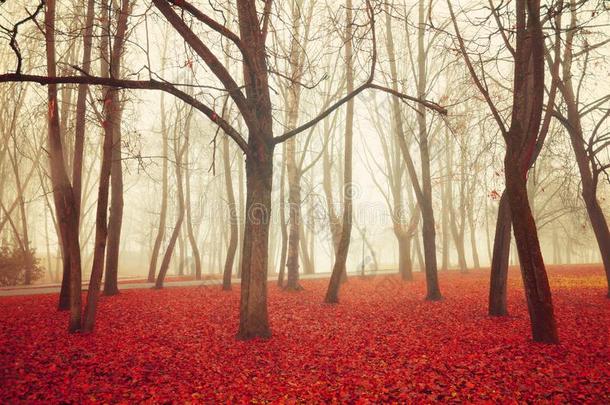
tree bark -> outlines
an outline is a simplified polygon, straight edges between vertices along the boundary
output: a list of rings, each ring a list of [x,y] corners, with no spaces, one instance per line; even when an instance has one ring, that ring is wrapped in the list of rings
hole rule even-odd
[[[508,314],[507,305],[507,279],[510,249],[511,235],[511,217],[510,206],[506,190],[501,195],[498,211],[494,241],[491,268],[489,298],[489,306],[488,310],[490,316],[504,316]]]
[[[536,226],[528,203],[525,177],[518,162],[514,157],[516,152],[509,145],[505,161],[507,190],[512,218],[513,227],[525,290],[528,307],[533,338],[535,342],[557,343],[558,339],[550,288],[537,234]]]
[[[190,173],[189,152],[190,152],[189,143],[189,138],[186,139],[187,147],[185,154],[185,179],[186,193],[185,197],[186,201],[186,225],[188,238],[195,265],[195,280],[201,280],[202,276],[201,257],[197,243],[197,240],[193,224],[191,200]],[[228,141],[226,136],[222,141]],[[189,268],[191,267],[189,263]]]
[[[104,267],[104,256],[108,232],[107,216],[111,170],[112,161],[113,135],[114,126],[112,121],[114,117],[113,110],[120,108],[112,102],[119,100],[114,89],[109,88],[105,90],[104,104],[106,111],[106,123],[104,127],[104,136],[100,175],[97,207],[96,216],[96,224],[94,248],[93,261],[84,314],[82,331],[86,333],[92,332],[94,327],[95,317],[98,299]]]
[[[595,160],[594,152],[587,151],[578,100],[574,90],[572,67],[574,56],[573,52],[574,28],[578,26],[577,15],[577,8],[573,0],[570,7],[571,13],[571,28],[568,32],[565,42],[566,46],[562,61],[563,79],[563,85],[559,86],[567,107],[567,120],[561,120],[567,130],[575,156],[581,179],[582,196],[603,262],[608,287],[607,296],[610,299],[610,232],[607,221],[597,198],[598,176],[589,164]]]
[[[120,107],[116,112],[117,119],[111,123],[115,128],[113,132],[113,140],[111,174],[111,203],[108,227],[108,243],[106,255],[106,268],[104,284],[104,295],[111,296],[119,293],[118,286],[118,265],[121,233],[124,203],[123,194],[123,183],[121,147],[121,130],[120,126],[122,111]],[[116,100],[120,104],[117,93]],[[117,61],[114,62],[116,66]]]
[[[284,282],[288,241],[288,235],[285,210],[286,201],[285,194],[285,187],[286,179],[285,181],[286,165],[282,164],[280,179],[280,210],[281,244],[280,259],[277,284],[279,288],[283,288]],[[286,159],[286,144],[283,145],[283,159]]]
[[[57,90],[57,85],[51,84],[47,85],[48,100],[48,144],[51,178],[54,201],[64,255],[64,274],[69,280],[69,287],[64,295],[69,294],[70,315],[69,320],[69,332],[75,332],[80,330],[82,309],[81,286],[81,264],[79,238],[76,204],[71,183],[68,176],[63,152],[62,137],[60,129]],[[47,0],[45,14],[45,31],[47,66],[47,76],[56,78],[55,31],[55,14],[56,4],[55,0]]]
[[[177,240],[181,230],[185,215],[184,202],[184,194],[182,182],[182,158],[185,152],[186,146],[186,142],[181,146],[179,146],[176,141],[175,148],[175,155],[176,161],[175,168],[178,205],[177,210],[177,219],[160,266],[158,275],[156,279],[154,288],[159,289],[163,288],[164,279],[168,271]],[[185,132],[188,132],[190,123],[190,111],[187,120]]]
[[[168,198],[168,165],[169,141],[168,143],[164,103],[163,105],[164,98],[162,92],[160,107],[162,146],[163,153],[162,162],[162,181],[161,206],[159,220],[159,225],[152,252],[149,267],[148,282],[154,282],[156,273],[157,262],[160,249],[164,239],[167,218]]]
[[[243,340],[258,337],[265,338],[271,335],[268,318],[267,305],[267,271],[269,224],[271,212],[271,194],[273,161],[272,156],[272,151],[263,146],[261,150],[265,154],[256,161],[248,157],[246,164],[247,195],[246,202],[246,218],[242,259],[241,295],[240,312],[240,323],[237,338]]]
[[[540,0],[517,0],[516,7],[517,42],[514,75],[514,94],[510,128],[504,135],[506,142],[506,154],[504,162],[506,189],[509,201],[514,232],[529,313],[533,338],[535,342],[558,343],[558,337],[551,294],[536,227],[528,199],[526,173],[530,166],[540,132],[544,95],[544,39],[540,19]]]
[[[225,184],[227,196],[227,201],[229,210],[230,232],[229,242],[224,266],[223,279],[223,290],[227,291],[231,289],[231,280],[238,241],[238,223],[237,210],[233,186],[229,149],[228,138],[224,137],[222,142],[223,152],[223,160],[225,176]]]
[[[346,114],[345,142],[344,151],[345,155],[344,166],[343,191],[344,201],[343,214],[341,228],[341,233],[335,257],[335,261],[325,299],[326,303],[339,303],[339,290],[342,278],[347,272],[346,263],[350,242],[352,223],[353,186],[352,181],[352,155],[354,108],[354,100],[347,101]],[[346,0],[346,33],[345,48],[346,70],[346,89],[348,93],[353,91],[354,87],[353,56],[353,46],[352,42],[353,31],[352,0]]]
[[[113,91],[113,120],[107,124],[113,126],[112,162],[111,167],[111,203],[108,224],[108,235],[106,257],[106,267],[104,285],[104,295],[109,296],[118,294],[118,265],[124,204],[123,191],[122,152],[122,138],[121,123],[123,107],[117,91]],[[130,13],[130,4],[128,0],[122,0],[120,12],[117,23],[117,28],[112,46],[112,53],[110,63],[110,76],[114,78],[120,78],[121,62],[127,31],[127,20]],[[110,30],[106,33],[110,36]]]

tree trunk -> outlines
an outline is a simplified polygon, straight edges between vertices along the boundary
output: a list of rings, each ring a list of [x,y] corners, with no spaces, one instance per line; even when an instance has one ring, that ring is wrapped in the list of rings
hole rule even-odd
[[[510,233],[511,229],[511,215],[509,202],[506,190],[502,194],[500,201],[498,211],[494,241],[490,278],[489,305],[489,316],[504,316],[508,314],[507,307],[507,279],[511,237]]]
[[[164,92],[161,92],[160,99],[160,113],[161,127],[162,149],[162,183],[161,204],[158,229],[151,254],[147,282],[154,282],[157,268],[157,262],[161,246],[164,240],[167,217],[168,199],[168,171],[169,149],[169,145],[167,133],[166,117],[166,113],[164,105]],[[161,58],[161,70],[165,68],[166,55],[167,51],[167,36],[165,36]]]
[[[352,223],[353,186],[352,181],[352,155],[354,108],[354,100],[347,101],[346,114],[345,142],[344,151],[345,154],[343,188],[344,202],[341,234],[336,253],[335,260],[330,280],[325,299],[325,303],[338,303],[339,299],[339,290],[342,279],[347,274],[346,263],[350,242]],[[352,55],[353,51],[352,0],[346,0],[346,34],[345,48],[346,70],[346,90],[348,93],[353,91],[354,87],[354,77]]]
[[[118,286],[118,264],[123,212],[124,203],[123,194],[123,182],[121,148],[121,135],[120,122],[123,108],[119,108],[116,112],[117,118],[112,124],[115,128],[113,136],[112,164],[111,173],[111,203],[108,227],[108,245],[106,255],[106,268],[104,284],[104,295],[111,296],[119,293]],[[117,102],[120,102],[117,95]]]
[[[431,203],[431,201],[427,201],[422,207],[422,222],[423,230],[422,234],[423,238],[426,278],[426,285],[427,289],[426,300],[435,301],[439,300],[442,298],[438,282],[435,240],[435,230],[433,210]]]
[[[247,186],[246,211],[246,219],[243,244],[241,288],[240,321],[237,337],[243,340],[259,337],[265,338],[271,335],[268,319],[267,302],[267,276],[269,221],[271,213],[271,195],[273,162],[272,155],[273,149],[261,146],[260,150],[265,154],[257,161],[249,157],[246,161],[246,182]]]
[[[300,238],[301,216],[301,194],[300,175],[296,166],[296,162],[295,139],[287,140],[287,168],[289,192],[288,198],[289,218],[289,231],[286,266],[287,268],[287,281],[285,289],[294,291],[303,290],[299,283],[299,256],[298,252],[301,241]]]
[[[470,239],[472,251],[474,269],[479,270],[480,268],[479,254],[478,252],[476,236],[476,230],[475,221],[473,216],[473,212],[474,200],[470,205],[470,211],[468,214],[468,219],[470,231]]]
[[[245,217],[245,193],[244,189],[245,181],[244,176],[245,172],[244,163],[244,159],[237,159],[238,166],[238,230],[238,237],[237,264],[237,270],[236,272],[237,278],[241,278],[241,268],[243,248],[243,244],[245,225],[246,218]]]
[[[181,230],[185,215],[184,202],[184,195],[182,183],[182,156],[184,154],[186,143],[176,151],[176,163],[175,168],[178,205],[177,210],[177,219],[160,266],[159,273],[156,279],[154,288],[159,289],[163,288],[164,279],[170,266],[170,264],[177,240]],[[178,145],[175,145],[176,149],[178,149]]]
[[[589,162],[596,158],[587,152],[584,133],[581,120],[581,114],[574,88],[572,73],[574,30],[573,28],[578,26],[576,5],[571,3],[571,29],[567,35],[565,52],[563,58],[563,84],[560,88],[567,107],[567,126],[564,121],[572,145],[581,179],[582,195],[585,205],[599,249],[604,267],[608,288],[607,297],[610,298],[610,232],[607,221],[597,198],[598,175],[593,172]]]
[[[412,264],[411,255],[411,245],[412,237],[408,235],[396,234],[398,242],[399,252],[399,272],[403,280],[409,281],[413,280]]]
[[[113,124],[113,110],[120,108],[113,102],[118,101],[115,89],[107,88],[104,100],[104,104],[106,112],[106,116],[104,130],[104,136],[99,185],[97,209],[96,214],[96,225],[93,261],[84,314],[82,331],[86,333],[92,332],[95,320],[95,316],[104,266],[104,257],[108,232],[107,216],[113,148],[113,130],[115,127]]]
[[[607,297],[610,298],[610,234],[607,222],[602,209],[596,197],[595,193],[590,190],[584,191],[585,183],[583,180],[583,197],[587,211],[598,245],[604,267],[608,288]]]
[[[188,238],[195,265],[195,276],[196,280],[201,280],[202,276],[201,258],[193,225],[191,201],[190,173],[189,162],[189,154],[190,150],[188,145],[189,139],[186,139],[187,145],[187,149],[185,153],[185,170],[186,200],[186,221]]]
[[[449,267],[449,245],[450,241],[449,228],[449,219],[448,194],[451,192],[448,189],[448,180],[442,188],[442,192],[443,196],[442,201],[441,223],[442,241],[442,258],[441,271],[447,271]],[[447,176],[449,176],[449,168],[447,165]]]
[[[282,164],[280,179],[280,212],[281,242],[280,261],[277,284],[279,288],[283,288],[285,272],[288,241],[288,236],[286,219],[285,208],[286,203],[285,194],[285,182],[286,165]],[[283,154],[282,156],[285,161],[286,157],[286,144],[283,145]]]
[[[521,269],[530,318],[533,338],[535,342],[556,343],[558,338],[550,289],[544,263],[541,252],[535,224],[528,201],[525,177],[519,164],[519,160],[513,157],[517,154],[509,144],[505,161],[506,177],[506,185],[512,218],[513,227]]]
[[[313,263],[312,265],[313,252],[310,252],[309,242],[311,242],[311,238],[308,239],[305,230],[307,222],[302,218],[303,214],[301,209],[301,223],[299,227],[299,234],[301,257],[301,261],[303,265],[303,270],[305,274],[313,274],[314,272]]]
[[[238,223],[237,210],[233,186],[229,148],[229,142],[228,137],[224,137],[222,142],[223,152],[223,160],[225,176],[225,182],[229,212],[230,230],[230,237],[224,266],[223,281],[223,290],[227,291],[231,289],[231,280],[238,241]]]
[[[69,287],[64,294],[69,294],[69,305],[70,309],[69,328],[70,332],[78,331],[81,326],[82,301],[81,294],[81,270],[79,237],[76,204],[71,184],[67,172],[63,153],[62,138],[60,129],[57,93],[57,85],[51,84],[47,85],[48,98],[48,144],[51,178],[54,200],[64,254],[64,262],[70,265],[64,267],[64,276],[69,276]],[[55,11],[56,5],[55,0],[48,0],[45,12],[45,23],[46,27],[45,36],[46,41],[47,73],[48,77],[56,77],[55,34]]]
[[[81,210],[82,184],[82,171],[84,150],[86,123],[86,101],[88,86],[87,84],[79,84],[76,105],[76,113],[74,135],[74,153],[72,169],[72,181],[75,199],[77,207],[78,217],[80,223]],[[83,74],[89,74],[91,67],[91,60],[93,33],[94,18],[95,14],[95,0],[87,0],[85,22],[83,37],[83,57],[81,67]]]
[[[118,294],[118,265],[124,204],[123,193],[122,152],[122,136],[121,125],[123,106],[119,98],[119,92],[113,92],[113,108],[113,119],[107,125],[112,125],[113,137],[111,176],[111,204],[108,222],[108,236],[106,256],[106,267],[104,285],[104,295],[109,296]],[[127,30],[127,21],[130,11],[130,1],[122,0],[120,13],[117,23],[117,29],[112,46],[112,56],[110,66],[111,77],[119,78],[121,74],[121,62]]]

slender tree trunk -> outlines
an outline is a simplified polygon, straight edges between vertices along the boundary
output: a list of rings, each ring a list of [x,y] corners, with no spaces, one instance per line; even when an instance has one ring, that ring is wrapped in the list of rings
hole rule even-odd
[[[421,187],[419,183],[416,170],[405,137],[399,137],[399,145],[404,158],[411,181],[421,210],[422,220],[422,232],[427,289],[426,300],[441,300],[440,288],[438,283],[436,249],[436,237],[432,195],[432,185],[430,169],[430,158],[428,140],[428,132],[425,107],[419,104],[417,117],[422,178]],[[417,70],[417,82],[418,96],[424,98],[426,91],[426,64],[424,40],[425,22],[425,9],[423,0],[419,1],[419,9],[418,47]],[[419,245],[415,246],[419,250]]]
[[[342,277],[347,273],[346,264],[350,242],[352,223],[352,205],[353,203],[352,164],[353,123],[354,119],[354,100],[347,101],[346,114],[345,142],[344,151],[345,155],[344,168],[343,190],[344,202],[341,235],[336,253],[335,261],[325,299],[325,303],[338,303],[339,299],[339,290]],[[354,87],[354,77],[352,56],[353,52],[352,45],[353,36],[352,19],[352,0],[346,0],[346,34],[345,48],[346,70],[346,89],[348,93],[353,91]]]
[[[77,206],[78,218],[80,224],[82,189],[82,173],[86,124],[86,101],[88,86],[87,84],[79,84],[76,105],[76,113],[74,135],[74,150],[72,180],[75,199]],[[89,74],[91,67],[91,60],[95,6],[95,0],[87,0],[86,7],[85,23],[83,35],[83,57],[81,67],[83,74]]]
[[[299,256],[298,252],[301,241],[300,237],[301,217],[301,194],[300,175],[296,166],[296,162],[295,139],[292,139],[287,142],[287,168],[289,191],[288,201],[289,215],[289,230],[287,256],[286,266],[287,268],[287,281],[285,289],[290,290],[297,291],[302,289],[299,283]]]
[[[582,196],[597,243],[604,267],[608,288],[607,297],[610,298],[610,232],[606,218],[597,198],[598,175],[592,171],[589,162],[594,160],[596,156],[590,156],[587,152],[584,133],[581,120],[581,114],[574,88],[572,73],[574,30],[578,25],[576,4],[572,1],[570,6],[571,14],[571,30],[567,33],[565,50],[562,61],[563,73],[563,84],[560,88],[567,107],[567,123],[566,127],[575,156],[581,179]]]
[[[303,265],[303,269],[305,274],[313,274],[314,272],[312,262],[311,263],[312,257],[311,253],[309,250],[308,243],[309,241],[305,232],[307,221],[302,219],[303,215],[301,211],[301,223],[299,227],[299,233],[301,257],[301,261]]]
[[[186,196],[186,221],[188,238],[195,265],[195,276],[196,280],[201,280],[202,276],[201,258],[193,225],[191,201],[190,173],[189,160],[189,154],[190,150],[188,145],[189,139],[186,139],[187,145],[187,149],[185,155],[185,174]]]
[[[227,137],[224,137],[222,142],[223,152],[223,160],[225,176],[225,182],[229,212],[230,230],[230,237],[224,266],[223,281],[223,290],[227,291],[231,289],[231,280],[238,241],[238,221],[237,210],[233,186],[229,148],[229,141]]]
[[[64,268],[64,275],[69,276],[69,290],[63,294],[69,294],[70,313],[69,322],[69,331],[74,332],[79,330],[81,326],[82,301],[81,294],[81,274],[80,251],[76,204],[72,187],[67,172],[63,153],[62,138],[60,129],[57,93],[57,85],[51,84],[47,85],[48,98],[48,145],[53,193],[57,219],[60,229],[61,242],[63,246],[64,261],[70,265]],[[56,78],[55,31],[55,13],[56,5],[55,0],[47,0],[45,14],[45,30],[47,65],[47,76]]]
[[[449,217],[448,196],[451,190],[448,190],[448,186],[449,182],[447,181],[442,189],[443,198],[442,199],[441,227],[442,237],[442,258],[441,271],[447,271],[449,266],[449,245],[450,241],[449,228]],[[447,176],[449,176],[449,168],[447,165]]]
[[[408,235],[401,234],[397,236],[399,248],[399,272],[403,280],[409,281],[413,280],[412,264],[411,255],[411,245],[412,237]]]
[[[103,149],[102,153],[96,219],[93,262],[84,315],[82,331],[88,333],[93,331],[97,305],[104,266],[104,256],[108,234],[108,209],[109,191],[113,161],[115,152],[114,150],[117,137],[116,132],[120,132],[121,114],[122,108],[119,98],[119,93],[117,89],[105,88],[104,103],[104,111],[105,115],[103,124],[104,134]],[[127,30],[127,20],[129,12],[129,0],[123,0],[121,9],[117,24],[117,29],[112,50],[112,58],[108,59],[110,42],[108,38],[102,42],[102,77],[119,77],[121,65],[121,55],[123,47],[125,34]],[[108,272],[107,270],[104,288],[105,295],[113,295],[118,293],[118,288],[114,294],[109,294],[113,287],[108,285]]]
[[[123,196],[123,182],[121,148],[121,130],[120,126],[122,111],[120,107],[116,112],[117,119],[112,124],[115,128],[113,135],[112,165],[111,172],[111,203],[108,227],[108,245],[106,255],[106,268],[104,284],[104,295],[111,296],[119,293],[118,286],[118,265],[121,233],[123,214],[124,201]],[[121,103],[116,95],[117,103]]]
[[[161,205],[159,221],[159,225],[153,248],[151,255],[151,260],[149,265],[148,282],[155,282],[155,277],[158,257],[160,249],[164,239],[167,218],[168,200],[168,174],[169,144],[167,134],[163,92],[161,94],[160,110],[161,124],[161,134],[163,146],[162,171],[162,182]]]
[[[176,141],[175,150],[176,163],[175,165],[177,196],[178,201],[177,214],[177,219],[160,266],[158,275],[156,279],[154,288],[159,289],[163,288],[163,283],[169,268],[177,240],[179,236],[185,216],[184,201],[184,194],[182,182],[182,158],[185,152],[186,146],[186,142],[181,146],[179,146]],[[186,123],[187,128],[184,132],[188,132],[188,128],[190,124],[190,112]]]
[[[479,256],[476,237],[476,229],[473,211],[474,209],[474,201],[472,201],[470,209],[468,215],[468,220],[470,231],[470,240],[472,251],[474,269],[479,270],[481,266],[480,265]]]
[[[244,163],[244,159],[237,159],[238,166],[238,233],[239,237],[238,239],[237,262],[237,278],[241,278],[242,270],[241,270],[243,247],[245,224],[246,219],[245,214],[245,192],[244,187],[246,183],[244,177],[245,172]]]
[[[453,193],[453,173],[450,166],[453,164],[453,150],[448,134],[446,138],[448,143],[447,148],[448,167],[447,190],[446,198],[450,216],[450,228],[456,250],[458,257],[458,263],[461,273],[467,273],[467,266],[465,256],[463,226],[463,222],[457,218],[457,215],[455,211]],[[463,186],[464,185],[460,184],[460,195]],[[458,221],[459,223],[459,229],[458,226]]]
[[[116,96],[117,90],[109,88],[105,91],[104,104],[106,111],[106,123],[104,129],[104,136],[100,176],[97,208],[96,215],[96,224],[94,248],[93,261],[84,314],[82,331],[86,333],[90,332],[94,329],[95,316],[104,266],[104,257],[108,232],[107,216],[111,170],[112,161],[113,131],[114,125],[112,125],[113,109],[121,108],[112,103],[118,98]]]
[[[185,275],[186,256],[185,247],[185,242],[184,235],[181,228],[181,230],[178,234],[178,259],[177,263],[176,272],[180,277]]]
[[[111,203],[108,224],[108,236],[106,256],[106,267],[104,285],[104,295],[109,296],[118,294],[118,265],[124,204],[123,193],[122,150],[122,134],[121,125],[123,106],[118,92],[113,92],[113,121],[106,123],[113,126],[113,140],[111,174]],[[127,32],[127,20],[130,13],[130,1],[122,0],[120,14],[112,48],[112,57],[110,65],[110,72],[112,77],[121,77],[121,60]]]
[[[288,243],[288,235],[285,210],[286,201],[285,192],[285,181],[286,165],[282,164],[280,179],[280,221],[282,241],[280,255],[280,263],[277,283],[278,287],[283,288],[286,264],[286,260]],[[286,159],[286,143],[283,146],[283,158]]]

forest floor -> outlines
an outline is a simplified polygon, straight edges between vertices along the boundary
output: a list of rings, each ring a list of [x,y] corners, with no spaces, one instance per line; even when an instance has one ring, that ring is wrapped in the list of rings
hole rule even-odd
[[[524,401],[610,403],[609,308],[602,268],[598,266],[550,267],[550,278],[561,343],[557,345],[532,344],[520,274],[511,268],[509,288],[509,317],[494,319],[486,315],[488,271],[439,273],[444,301],[424,302],[425,287],[423,275],[418,273],[413,283],[401,282],[397,276],[353,277],[342,287],[340,304],[334,306],[322,304],[327,280],[303,280],[304,292],[283,292],[270,282],[269,305],[273,336],[270,340],[236,341],[235,336],[238,320],[239,291],[223,292],[217,287],[187,287],[158,290],[128,290],[115,297],[101,297],[96,330],[92,335],[70,335],[66,332],[68,314],[55,311],[57,294],[0,298],[0,403],[33,402],[152,402],[271,401],[275,402],[352,401],[450,402]]]

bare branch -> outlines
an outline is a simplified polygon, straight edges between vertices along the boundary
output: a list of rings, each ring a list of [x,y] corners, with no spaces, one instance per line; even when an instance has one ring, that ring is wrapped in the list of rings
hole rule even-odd
[[[7,82],[31,82],[38,83],[42,85],[55,84],[79,84],[100,85],[119,88],[150,90],[159,90],[171,94],[205,114],[211,120],[219,126],[228,136],[232,138],[245,153],[247,153],[247,143],[240,133],[214,111],[209,107],[190,95],[180,90],[170,83],[153,80],[141,81],[111,78],[105,78],[93,76],[73,76],[53,77],[33,75],[13,74],[2,74],[0,77],[0,83]]]

